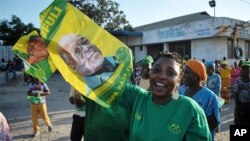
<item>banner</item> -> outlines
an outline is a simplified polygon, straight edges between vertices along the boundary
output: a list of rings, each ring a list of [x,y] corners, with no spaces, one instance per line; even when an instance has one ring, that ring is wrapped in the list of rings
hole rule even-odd
[[[23,61],[24,66],[25,68],[25,72],[39,79],[40,81],[45,83],[51,76],[56,70],[56,67],[52,61],[50,57],[43,39],[42,39],[36,31],[32,31],[31,33],[20,38],[13,47],[12,49],[14,53],[18,55]]]
[[[48,46],[48,50],[53,61],[65,80],[82,94],[86,97],[95,101],[99,104],[105,107],[109,107],[123,90],[132,72],[132,55],[130,49],[124,44],[95,23],[80,11],[70,4],[65,1],[67,0],[55,0],[50,6],[40,13],[41,34]]]

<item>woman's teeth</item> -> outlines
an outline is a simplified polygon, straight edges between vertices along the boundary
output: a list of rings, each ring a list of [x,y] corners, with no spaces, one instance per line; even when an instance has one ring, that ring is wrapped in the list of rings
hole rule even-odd
[[[165,87],[166,85],[160,83],[156,83],[156,85],[161,87]]]

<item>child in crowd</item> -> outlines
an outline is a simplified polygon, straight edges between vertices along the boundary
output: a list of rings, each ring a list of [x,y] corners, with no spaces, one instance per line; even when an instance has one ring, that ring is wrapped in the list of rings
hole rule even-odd
[[[29,99],[31,103],[32,121],[33,123],[34,137],[38,136],[40,134],[38,122],[38,114],[43,119],[48,127],[48,131],[51,132],[53,128],[49,117],[47,112],[47,108],[45,98],[45,96],[50,95],[50,91],[48,87],[45,83],[40,82],[37,78],[33,77],[32,78],[32,82],[29,87],[29,89],[27,93],[27,99]]]

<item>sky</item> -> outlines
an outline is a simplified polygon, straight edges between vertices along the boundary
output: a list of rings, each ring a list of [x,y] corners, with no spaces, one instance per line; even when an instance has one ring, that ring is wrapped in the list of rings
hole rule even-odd
[[[133,27],[135,27],[160,21],[186,15],[205,11],[212,16],[214,16],[214,8],[211,8],[208,2],[211,0],[113,0],[120,4],[120,10],[124,11],[127,19]],[[29,23],[33,23],[36,27],[40,27],[39,20],[39,13],[45,9],[54,0],[0,0],[0,21],[5,19],[10,21],[11,15],[15,15],[21,19],[25,24]],[[215,15],[217,17],[227,17],[241,20],[250,22],[250,0],[216,0]]]

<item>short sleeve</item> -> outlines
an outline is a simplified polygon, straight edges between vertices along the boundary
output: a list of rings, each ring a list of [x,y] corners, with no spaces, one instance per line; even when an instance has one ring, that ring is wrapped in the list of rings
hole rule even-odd
[[[122,95],[119,98],[118,103],[124,106],[129,107],[129,108],[131,111],[135,102],[138,98],[139,97],[148,93],[147,90],[141,88],[137,86],[131,84],[127,84],[125,87],[125,88]]]
[[[193,116],[191,123],[188,128],[186,132],[185,139],[187,141],[211,141],[212,139],[210,133],[210,132],[206,118],[205,114],[201,107],[199,107],[199,105],[195,103],[196,104],[193,104],[194,107],[192,112]]]
[[[47,85],[48,84],[43,83],[43,92],[48,92],[49,90],[49,89]]]

